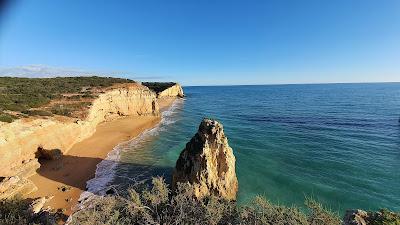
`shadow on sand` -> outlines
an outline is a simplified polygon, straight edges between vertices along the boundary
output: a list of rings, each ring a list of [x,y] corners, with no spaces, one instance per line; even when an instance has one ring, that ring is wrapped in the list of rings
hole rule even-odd
[[[96,168],[99,163],[110,165],[116,163],[115,161],[105,160],[99,158],[81,157],[68,155],[64,155],[60,160],[48,160],[40,159],[41,166],[38,172],[39,175],[51,180],[64,184],[65,186],[69,186],[77,188],[83,191],[86,191],[86,182],[95,177]],[[163,167],[151,165],[145,165],[133,163],[117,162],[118,163],[115,168],[114,178],[116,182],[126,187],[135,184],[135,182],[144,182],[152,177],[159,176],[163,176],[168,184],[171,182],[172,167]]]

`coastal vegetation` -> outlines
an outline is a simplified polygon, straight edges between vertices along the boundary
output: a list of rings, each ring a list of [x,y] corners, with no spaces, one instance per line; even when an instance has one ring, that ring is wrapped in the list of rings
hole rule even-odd
[[[92,77],[67,77],[45,78],[28,78],[6,77],[0,77],[0,121],[9,123],[19,118],[34,116],[48,116],[59,115],[78,118],[82,116],[80,112],[84,111],[89,106],[91,101],[106,88],[121,83],[136,83],[133,80],[120,78],[90,76]],[[173,82],[145,82],[142,84],[157,93],[158,93],[176,84]]]
[[[57,221],[65,221],[68,217],[60,211],[55,210],[41,211],[38,213],[32,213],[31,203],[27,200],[18,197],[13,199],[4,199],[0,200],[0,224],[3,225],[52,225],[57,224]]]
[[[134,83],[135,81],[121,78],[103,77],[91,76],[93,77],[67,77],[45,78],[27,78],[5,77],[0,77],[0,121],[5,122],[11,122],[15,119],[23,117],[34,116],[50,116],[54,114],[67,116],[71,116],[72,112],[80,110],[89,105],[91,100],[96,94],[101,93],[103,89],[119,83]],[[49,104],[54,101],[56,104]]]
[[[288,207],[272,204],[263,197],[259,196],[247,205],[240,206],[234,201],[229,201],[214,195],[209,196],[200,200],[194,197],[194,190],[190,184],[181,183],[174,193],[160,176],[152,179],[152,187],[150,188],[138,185],[129,189],[126,195],[110,195],[102,197],[97,197],[85,203],[88,206],[72,215],[70,224],[90,225],[101,224],[174,224],[252,224],[319,225],[339,225],[340,221],[338,215],[324,208],[314,200],[307,200],[306,204],[310,213],[305,213],[298,207]],[[20,199],[0,200],[0,224],[8,225],[21,224],[54,224],[67,218],[58,211],[49,211],[43,210],[37,214],[31,213],[29,202]]]
[[[252,224],[301,225],[340,225],[340,220],[338,215],[322,207],[322,205],[311,199],[306,202],[309,213],[303,212],[300,208],[275,205],[271,203],[263,197],[259,196],[255,198],[248,205],[240,206],[234,201],[226,200],[215,195],[211,195],[201,199],[194,198],[194,188],[187,183],[180,183],[174,194],[162,178],[158,177],[152,179],[152,189],[147,188],[129,189],[128,195],[124,197],[118,196],[109,196],[97,198],[87,203],[88,207],[74,214],[71,219],[72,224],[142,224]]]
[[[305,204],[306,208],[293,206],[289,207],[271,203],[264,196],[258,196],[245,205],[239,205],[234,201],[229,201],[215,195],[211,195],[201,199],[194,198],[194,188],[187,183],[181,183],[175,191],[171,190],[162,177],[152,178],[151,188],[141,185],[130,188],[125,195],[110,195],[94,198],[84,203],[86,207],[78,211],[71,216],[70,224],[76,225],[131,224],[239,224],[293,225],[338,225],[343,224],[338,213],[329,210],[313,199],[306,199]],[[43,210],[36,214],[30,212],[30,206],[27,201],[19,199],[0,201],[0,224],[8,225],[21,224],[53,224],[67,220],[61,211],[49,211]],[[400,225],[400,213],[394,213],[387,210],[371,213],[371,217],[366,224],[373,225]]]
[[[150,89],[157,93],[159,93],[165,90],[166,89],[171,87],[175,85],[177,83],[171,82],[142,82],[143,85],[148,87]]]

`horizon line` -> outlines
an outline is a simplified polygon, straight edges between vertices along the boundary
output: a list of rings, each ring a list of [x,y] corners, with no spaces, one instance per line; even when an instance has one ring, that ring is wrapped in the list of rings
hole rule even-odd
[[[306,83],[275,83],[251,84],[229,84],[201,85],[181,85],[184,87],[202,87],[221,86],[272,86],[277,85],[275,86],[284,85],[314,85],[333,84],[383,84],[396,83],[400,83],[400,81],[370,81],[364,82],[360,81],[362,82],[326,82]]]
[[[230,86],[266,86],[293,85],[312,85],[335,84],[379,84],[400,83],[400,79],[399,81],[369,81],[339,82],[318,82],[312,83],[314,82],[294,83],[272,83],[250,84],[218,84],[186,85],[180,85],[183,87],[207,87]],[[142,83],[145,82],[158,82],[163,83],[172,82],[180,84],[182,83],[178,81],[142,81],[139,77],[139,81],[134,78],[130,78],[121,76],[106,75],[94,74],[93,75],[85,76],[86,75],[70,76],[39,77],[19,76],[9,76],[5,75],[5,76],[0,75],[0,78],[22,78],[37,79],[46,78],[48,79],[60,77],[100,77],[117,78],[128,79],[133,81]]]

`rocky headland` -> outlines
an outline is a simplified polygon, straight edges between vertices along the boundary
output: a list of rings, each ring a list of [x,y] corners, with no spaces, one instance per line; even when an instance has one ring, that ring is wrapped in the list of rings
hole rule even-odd
[[[183,96],[184,98],[184,93],[182,87],[178,84],[174,84],[174,85],[158,93],[157,92],[157,97],[160,98],[166,98],[175,97],[177,96],[182,98]]]
[[[155,93],[143,86],[136,84],[129,84],[127,85],[121,85],[100,95],[93,101],[92,105],[88,110],[88,115],[85,119],[81,120],[65,117],[37,118],[32,118],[20,119],[8,124],[3,124],[0,128],[0,153],[2,156],[0,159],[0,177],[7,177],[15,175],[18,170],[26,164],[35,159],[39,148],[48,149],[59,149],[65,154],[72,145],[92,135],[96,127],[99,123],[117,118],[121,116],[139,115],[152,115],[157,116],[159,111]]]
[[[33,116],[17,119],[10,123],[0,123],[0,198],[10,198],[17,195],[25,196],[37,190],[37,186],[30,178],[36,175],[41,166],[38,159],[58,159],[69,152],[76,145],[94,135],[99,125],[106,122],[115,121],[121,118],[144,118],[142,122],[138,121],[141,130],[148,126],[153,126],[155,121],[159,121],[160,113],[159,102],[164,101],[157,96],[155,91],[139,83],[131,83],[119,83],[103,89],[91,100],[90,104],[85,110],[83,118],[77,118],[59,115],[49,116]],[[163,90],[167,93],[166,97],[173,100],[174,98],[183,96],[183,92],[181,86],[177,84],[170,90]],[[147,126],[143,122],[147,117],[149,122]],[[130,123],[135,123],[134,120],[125,120]],[[113,127],[118,130],[118,125]],[[78,151],[86,151],[84,148]]]

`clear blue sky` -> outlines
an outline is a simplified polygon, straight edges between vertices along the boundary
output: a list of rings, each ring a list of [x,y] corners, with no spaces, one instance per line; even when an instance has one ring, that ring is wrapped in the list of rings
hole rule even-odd
[[[314,83],[323,82],[353,82],[400,81],[400,0],[341,0],[329,1],[317,0],[313,1],[285,0],[237,1],[233,0],[205,1],[144,0],[142,1],[22,0],[10,5],[2,12],[0,24],[0,67],[12,67],[26,65],[39,64],[65,68],[77,68],[94,71],[119,71],[130,78],[145,77],[178,81],[186,85],[224,84]]]

